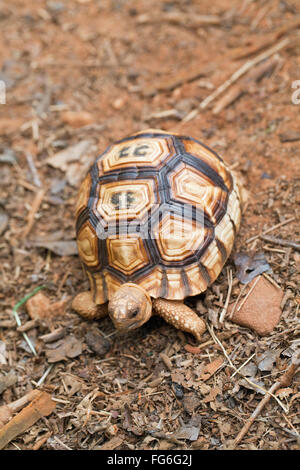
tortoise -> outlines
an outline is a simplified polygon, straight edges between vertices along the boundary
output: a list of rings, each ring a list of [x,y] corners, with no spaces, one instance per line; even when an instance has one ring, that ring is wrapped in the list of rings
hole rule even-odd
[[[184,303],[184,299],[204,292],[218,277],[232,249],[241,218],[241,194],[237,177],[232,173],[218,154],[195,138],[154,129],[147,129],[116,142],[110,146],[98,157],[80,186],[76,209],[76,233],[78,252],[90,284],[90,291],[77,294],[72,303],[73,309],[87,319],[97,319],[109,315],[115,327],[122,332],[127,332],[141,326],[154,314],[160,315],[164,320],[177,328],[193,334],[198,341],[205,330],[205,323],[194,311]]]

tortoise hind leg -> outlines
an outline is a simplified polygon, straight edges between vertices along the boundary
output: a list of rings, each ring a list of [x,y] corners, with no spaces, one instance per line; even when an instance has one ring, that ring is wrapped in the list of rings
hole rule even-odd
[[[190,308],[180,301],[164,299],[161,298],[157,299],[153,299],[153,308],[156,314],[160,316],[167,322],[172,325],[176,328],[187,332],[193,334],[199,341],[206,328],[204,321]]]
[[[78,294],[72,301],[72,308],[83,317],[86,319],[99,319],[105,317],[108,313],[108,303],[102,304],[103,305],[98,305],[94,302],[92,294],[89,290]]]

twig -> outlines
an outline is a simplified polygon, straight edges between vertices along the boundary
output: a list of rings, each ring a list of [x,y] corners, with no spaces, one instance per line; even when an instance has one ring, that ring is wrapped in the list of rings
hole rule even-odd
[[[238,70],[233,73],[229,79],[228,79],[221,85],[212,93],[201,102],[199,108],[204,109],[216,98],[222,93],[226,90],[250,69],[260,62],[261,62],[277,52],[285,47],[290,43],[290,39],[284,39],[271,48],[243,64]]]
[[[161,14],[156,16],[145,14],[138,16],[136,21],[137,25],[142,25],[152,23],[152,24],[165,22],[176,25],[181,26],[185,26],[189,28],[198,28],[206,26],[219,26],[222,22],[221,17],[214,15],[188,15],[181,12],[169,12],[171,13]]]
[[[293,241],[287,240],[286,240],[272,236],[270,236],[262,234],[262,235],[259,236],[259,238],[269,243],[274,244],[275,244],[286,247],[291,247],[297,250],[300,250],[300,244]]]
[[[247,244],[255,240],[256,239],[260,238],[261,235],[265,235],[276,229],[285,225],[295,220],[295,216],[292,217],[286,220],[271,227],[260,234],[252,237],[247,240],[246,241]]]
[[[17,326],[17,331],[22,332],[20,333],[25,332],[36,327],[38,324],[38,320],[36,319],[32,320],[27,321],[25,324],[24,324],[18,327]]]
[[[267,280],[268,278],[268,281],[278,289],[281,289],[280,285],[276,283],[276,281],[270,276],[266,273],[265,272],[261,274],[264,276]]]
[[[200,78],[204,77],[209,71],[211,67],[207,67],[203,70],[202,68],[201,72],[198,71],[197,73],[189,72],[185,73],[184,76],[168,79],[157,82],[149,87],[143,88],[142,92],[144,97],[149,97],[153,96],[158,92],[170,92],[186,83],[191,83],[195,81]]]
[[[290,21],[280,28],[279,28],[277,32],[271,34],[267,39],[263,39],[260,43],[250,47],[241,51],[240,50],[235,54],[234,59],[236,60],[251,56],[268,47],[273,44],[283,36],[299,26],[300,24],[300,14],[297,18]]]
[[[39,450],[42,445],[47,442],[50,436],[51,438],[52,432],[50,431],[48,432],[47,432],[41,437],[40,437],[32,447],[32,450]]]
[[[237,298],[231,311],[228,317],[230,319],[232,318],[234,314],[238,303],[243,293],[247,286],[247,284],[244,284],[239,293]]]
[[[149,115],[144,118],[145,121],[155,120],[172,118],[180,120],[182,119],[182,114],[178,111],[175,109],[168,109],[170,110],[166,110],[159,112],[153,113]]]
[[[291,384],[292,379],[295,374],[300,363],[299,357],[294,360],[293,359],[291,364],[283,375],[280,380],[274,383],[265,396],[261,401],[252,414],[239,433],[235,439],[233,445],[233,449],[240,443],[243,438],[247,433],[253,423],[264,407],[269,401],[272,395],[274,398],[274,393],[279,389],[283,387],[287,387]]]
[[[272,58],[268,60],[268,61],[258,65],[239,83],[233,85],[229,91],[218,101],[213,109],[213,114],[217,114],[235,101],[242,95],[248,91],[249,84],[252,82],[258,82],[266,74],[271,72],[275,68],[278,63],[278,59]]]
[[[39,391],[37,390],[32,390],[26,394],[22,397],[6,405],[2,405],[8,407],[12,412],[16,412],[23,408],[23,406],[32,401],[39,393]]]
[[[255,17],[251,23],[250,30],[253,31],[257,28],[258,25],[267,13],[268,12],[270,7],[269,4],[266,4],[265,6],[260,9]]]
[[[60,327],[50,332],[52,333],[48,333],[39,337],[42,340],[46,343],[57,341],[59,339],[60,339],[65,336],[67,329],[64,327]]]
[[[26,238],[31,230],[33,226],[35,220],[35,216],[38,211],[41,204],[44,198],[46,191],[45,189],[41,189],[37,191],[30,210],[27,217],[28,221],[23,234],[22,238]]]
[[[17,312],[20,306],[24,304],[25,303],[40,290],[44,288],[46,286],[38,286],[38,287],[34,289],[31,293],[27,295],[16,304],[13,308],[12,312],[15,318],[18,327],[20,328],[22,325],[20,318]],[[27,343],[34,355],[37,355],[36,351],[27,334],[23,330],[22,334]]]
[[[262,391],[266,394],[270,394],[278,403],[283,409],[286,413],[288,411],[278,398],[277,398],[270,389],[269,391],[265,389],[259,385],[255,383],[250,380],[245,376],[235,367],[227,353],[223,345],[220,341],[215,334],[213,330],[213,327],[210,327],[207,323],[207,328],[209,332],[214,340],[221,348],[229,364],[238,374],[242,376],[244,380],[245,380],[252,386],[253,386]]]
[[[206,348],[206,347],[214,344],[216,342],[212,339],[205,341],[197,346],[191,346],[190,344],[186,344],[184,347],[188,352],[192,352],[193,354],[197,354],[201,352],[202,349]],[[224,332],[219,334],[219,335],[221,338],[222,339],[227,339],[236,334],[240,331],[236,330],[233,330],[231,331],[224,331]]]
[[[232,270],[231,269],[227,271],[228,283],[228,290],[226,300],[223,308],[220,314],[219,321],[222,324],[226,315],[229,303],[232,290],[233,282]]]
[[[25,154],[29,168],[32,174],[33,180],[34,185],[40,188],[41,187],[41,183],[33,158],[31,154],[26,152],[26,154]]]
[[[257,354],[255,353],[253,353],[238,369],[231,375],[231,379],[232,378],[238,373],[239,373],[242,368]]]
[[[65,449],[68,450],[72,450],[72,449],[62,442],[57,436],[53,436],[53,439]]]
[[[246,295],[243,299],[239,306],[237,307],[237,311],[239,311],[244,304],[251,293],[260,279],[261,277],[262,276],[258,276],[254,283],[252,285],[250,289]]]
[[[54,364],[51,364],[39,380],[36,384],[37,387],[40,387],[44,382],[46,378],[52,369],[53,365]]]

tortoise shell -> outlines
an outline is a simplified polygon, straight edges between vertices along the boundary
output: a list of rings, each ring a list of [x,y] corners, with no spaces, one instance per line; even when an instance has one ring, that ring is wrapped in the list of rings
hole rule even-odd
[[[129,282],[141,285],[153,298],[180,299],[203,292],[216,279],[231,251],[241,218],[240,197],[237,181],[223,161],[215,152],[194,138],[150,129],[121,140],[108,147],[96,160],[80,187],[76,210],[76,228],[78,251],[90,283],[95,302],[101,304],[109,300],[120,285]]]

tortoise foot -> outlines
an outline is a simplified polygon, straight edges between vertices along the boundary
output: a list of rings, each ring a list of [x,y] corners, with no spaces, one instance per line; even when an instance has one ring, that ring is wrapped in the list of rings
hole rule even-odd
[[[107,302],[106,304],[98,305],[94,302],[92,294],[89,290],[78,294],[72,301],[72,308],[79,314],[86,319],[99,319],[105,317],[108,313],[107,306]]]
[[[164,320],[178,329],[193,334],[198,341],[199,341],[202,335],[206,331],[206,326],[203,320],[190,308],[180,301],[172,300],[168,300],[160,298],[153,300],[153,306],[156,314],[160,315]]]

